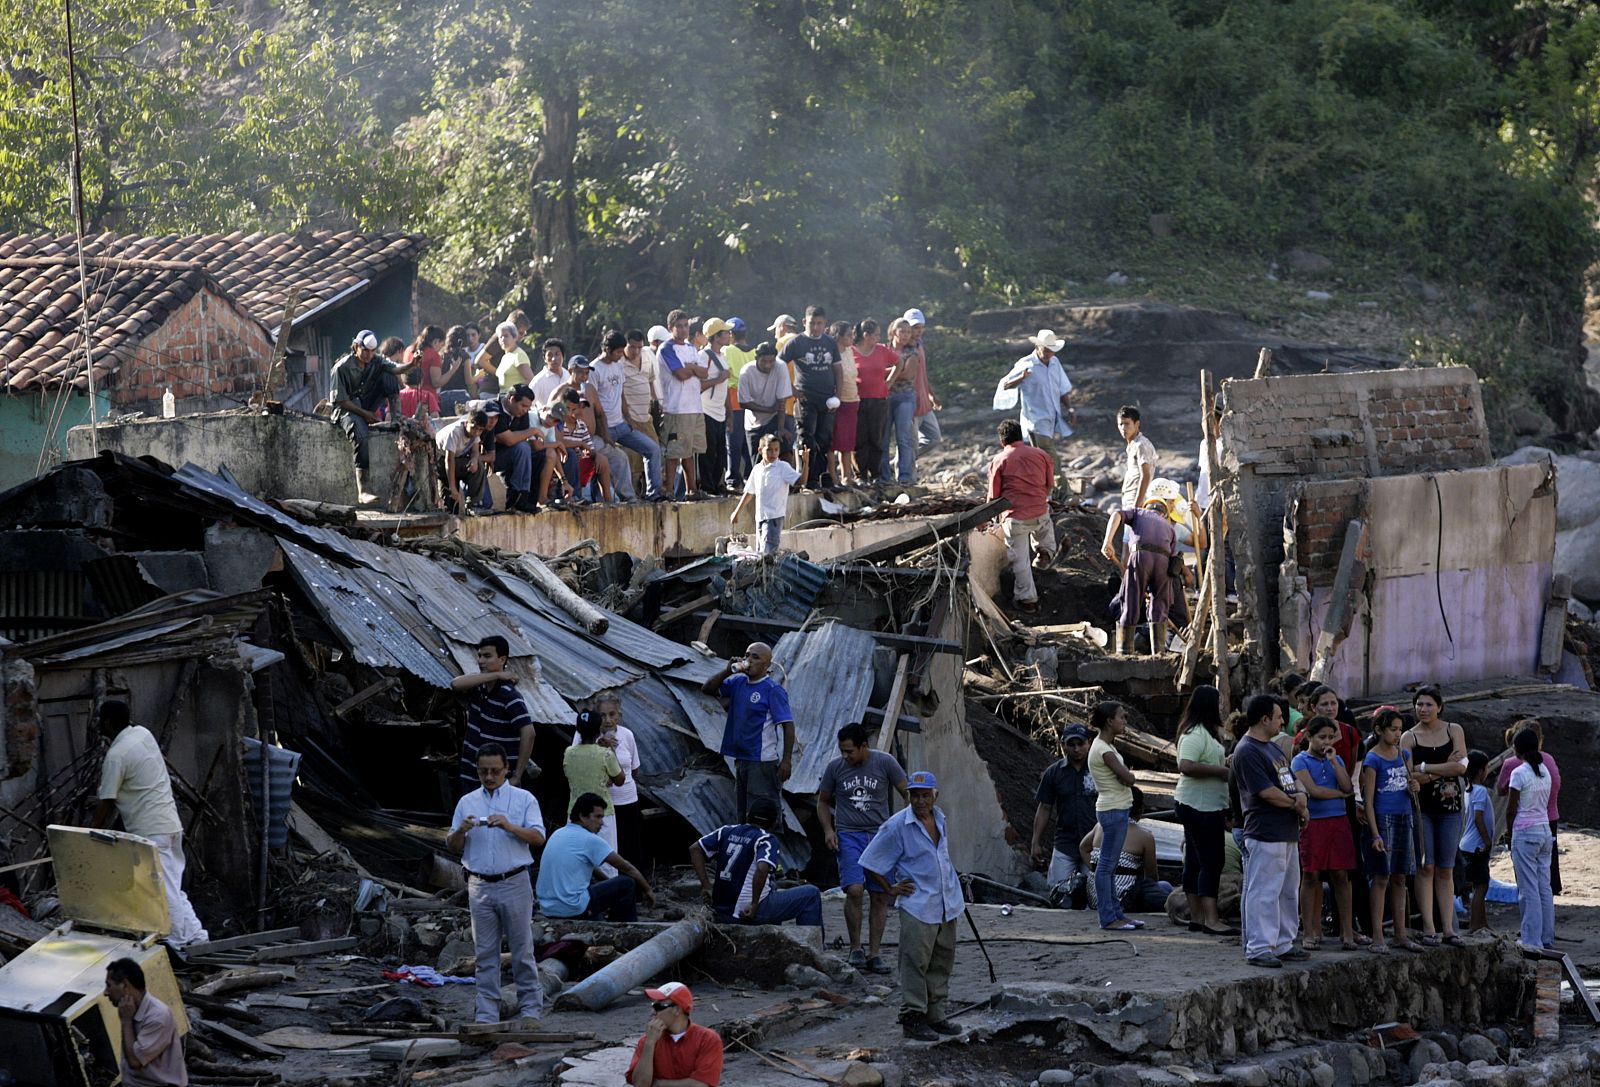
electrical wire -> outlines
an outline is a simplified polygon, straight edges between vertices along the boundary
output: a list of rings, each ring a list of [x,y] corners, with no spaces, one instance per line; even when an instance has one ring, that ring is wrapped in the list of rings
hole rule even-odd
[[[1442,561],[1443,521],[1442,492],[1436,475],[1429,475],[1436,497],[1438,524],[1436,539],[1436,559],[1435,563],[1436,593],[1440,617],[1451,646],[1450,660],[1454,661],[1456,656],[1456,647],[1448,619],[1442,595]]]

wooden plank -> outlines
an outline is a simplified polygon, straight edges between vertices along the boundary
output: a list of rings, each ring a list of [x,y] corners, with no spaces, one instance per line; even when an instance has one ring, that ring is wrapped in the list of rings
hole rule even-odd
[[[354,936],[316,941],[307,941],[284,945],[261,948],[251,953],[250,962],[267,962],[344,950],[356,947],[360,940]]]
[[[285,1053],[273,1046],[225,1025],[211,1020],[204,1020],[193,1023],[192,1027],[206,1039],[232,1051],[249,1056],[270,1059],[284,1059]]]
[[[356,708],[377,695],[398,685],[397,679],[390,677],[384,677],[359,691],[335,706],[333,710],[334,716],[341,718],[352,709]]]
[[[188,956],[199,956],[272,942],[297,939],[301,934],[299,927],[287,927],[278,929],[245,934],[201,943],[187,945],[185,951]]]
[[[52,858],[47,856],[23,862],[2,866],[0,866],[0,873],[5,873],[29,868],[50,863]]]
[[[708,593],[699,596],[686,603],[660,615],[651,625],[653,630],[660,630],[674,622],[692,614],[709,604],[713,603],[718,599],[716,595]]]
[[[910,655],[902,653],[899,657],[891,689],[883,711],[884,717],[883,723],[878,734],[876,746],[879,751],[891,752],[899,715],[907,687]]]
[[[1572,592],[1572,580],[1570,575],[1558,573],[1553,576],[1549,597],[1546,604],[1541,632],[1540,653],[1538,670],[1542,673],[1552,674],[1559,670],[1563,656],[1569,602]]]
[[[960,514],[953,515],[936,522],[930,521],[885,540],[848,551],[824,563],[829,566],[857,563],[889,563],[904,553],[954,536],[961,535],[994,519],[1011,505],[1007,499],[997,498]]]
[[[230,970],[196,987],[194,992],[203,996],[216,997],[226,993],[264,987],[295,980],[296,970],[291,967],[263,970],[244,968]]]
[[[1211,554],[1222,556],[1226,554],[1226,530],[1223,519],[1222,470],[1217,448],[1218,435],[1215,418],[1215,397],[1210,370],[1202,370],[1200,376],[1204,456],[1206,460],[1210,486],[1206,519]],[[1219,695],[1219,710],[1224,720],[1231,714],[1232,695],[1228,653],[1224,561],[1208,562],[1208,574],[1211,592],[1211,646]],[[1263,365],[1270,367],[1271,355],[1264,350]]]

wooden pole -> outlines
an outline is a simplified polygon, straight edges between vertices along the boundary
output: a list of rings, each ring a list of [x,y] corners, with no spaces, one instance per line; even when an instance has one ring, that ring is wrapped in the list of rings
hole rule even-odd
[[[1231,711],[1231,684],[1228,655],[1225,577],[1225,555],[1226,541],[1221,494],[1221,466],[1217,447],[1218,437],[1215,419],[1215,396],[1210,370],[1201,370],[1202,420],[1205,454],[1210,483],[1206,514],[1209,540],[1208,559],[1206,573],[1210,590],[1212,650],[1220,699],[1220,711],[1225,719]],[[1270,365],[1270,352],[1263,348],[1263,365]]]
[[[1259,351],[1257,366],[1253,376],[1256,380],[1269,376],[1274,358],[1271,348],[1263,347]]]
[[[560,608],[584,625],[585,629],[592,635],[604,634],[609,627],[609,620],[605,613],[574,592],[533,553],[524,553],[510,564],[512,569],[540,589]]]

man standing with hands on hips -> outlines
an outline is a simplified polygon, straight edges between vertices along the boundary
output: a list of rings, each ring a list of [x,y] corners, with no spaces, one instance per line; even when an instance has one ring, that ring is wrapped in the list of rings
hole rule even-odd
[[[728,711],[720,754],[735,760],[736,806],[740,820],[748,819],[751,800],[760,795],[768,798],[781,809],[781,785],[790,777],[795,736],[794,722],[786,690],[768,674],[772,664],[772,648],[763,641],[749,644],[745,656],[731,661],[703,684],[702,692],[727,699]]]
[[[521,1018],[535,1021],[542,1015],[543,993],[535,963],[531,924],[534,898],[530,871],[533,861],[530,847],[544,845],[545,834],[541,810],[534,795],[507,782],[508,764],[505,748],[491,741],[478,748],[476,763],[481,787],[461,797],[456,806],[446,845],[462,856],[475,949],[476,967],[476,1022],[500,1022],[500,952],[502,937],[508,945]]]
[[[899,963],[902,998],[901,1025],[908,1040],[937,1041],[940,1035],[959,1035],[962,1029],[944,1017],[957,946],[956,922],[966,909],[959,879],[949,853],[945,814],[937,808],[938,782],[932,771],[915,771],[908,778],[909,806],[886,820],[859,860],[871,884],[895,898],[900,912]]]

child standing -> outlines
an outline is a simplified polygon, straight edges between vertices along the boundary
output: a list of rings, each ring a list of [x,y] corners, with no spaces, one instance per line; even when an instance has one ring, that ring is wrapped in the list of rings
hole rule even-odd
[[[1554,840],[1548,824],[1548,808],[1553,777],[1539,748],[1539,737],[1529,728],[1515,735],[1513,747],[1522,763],[1511,773],[1508,786],[1508,815],[1521,918],[1519,942],[1523,947],[1551,949],[1554,945],[1554,914],[1550,872]]]
[[[1485,784],[1490,756],[1480,750],[1471,750],[1468,755],[1468,779],[1470,787],[1467,803],[1465,827],[1459,845],[1461,860],[1458,866],[1463,881],[1470,889],[1469,932],[1475,933],[1488,929],[1485,903],[1490,880],[1489,859],[1495,837],[1494,811],[1489,791]]]
[[[780,458],[781,444],[776,434],[767,434],[761,438],[758,448],[759,460],[750,473],[744,491],[729,518],[731,524],[735,523],[748,501],[754,496],[758,538],[761,554],[772,554],[778,550],[790,487],[801,479],[800,473]]]
[[[1308,748],[1294,757],[1291,766],[1300,785],[1309,797],[1309,821],[1300,834],[1302,947],[1314,951],[1321,945],[1324,877],[1332,884],[1338,915],[1342,951],[1358,950],[1352,923],[1351,890],[1348,872],[1356,866],[1354,844],[1344,802],[1354,791],[1343,761],[1333,750],[1341,735],[1337,722],[1327,717],[1311,717],[1304,730]]]
[[[1387,891],[1394,928],[1394,947],[1418,953],[1423,947],[1410,939],[1406,929],[1407,905],[1407,878],[1415,873],[1415,858],[1409,756],[1400,746],[1404,723],[1400,712],[1390,705],[1380,708],[1374,719],[1374,745],[1364,758],[1362,773],[1362,793],[1366,802],[1366,818],[1372,841],[1366,869],[1371,877],[1372,943],[1368,950],[1381,955],[1389,951],[1383,936],[1384,903]]]

